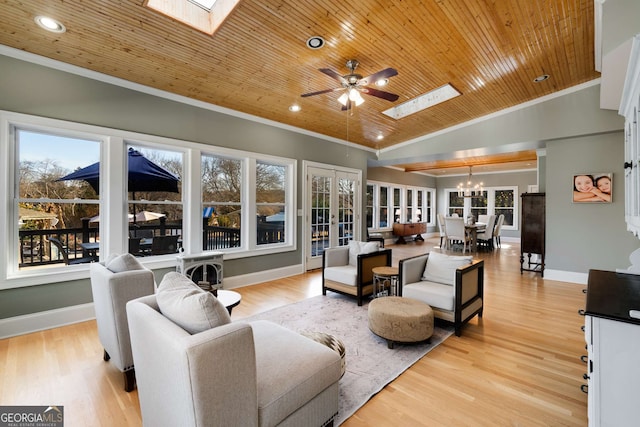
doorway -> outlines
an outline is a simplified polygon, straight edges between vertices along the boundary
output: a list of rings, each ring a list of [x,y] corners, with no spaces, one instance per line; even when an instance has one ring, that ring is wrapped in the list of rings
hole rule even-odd
[[[305,270],[317,269],[322,267],[322,257],[325,249],[329,247],[348,245],[348,241],[360,238],[361,220],[360,213],[362,172],[357,170],[317,164],[305,163],[304,167],[306,180],[305,197],[305,219],[303,237],[305,244]]]

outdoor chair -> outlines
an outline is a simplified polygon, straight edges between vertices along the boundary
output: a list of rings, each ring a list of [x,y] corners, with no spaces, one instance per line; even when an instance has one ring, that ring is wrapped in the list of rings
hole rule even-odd
[[[151,255],[172,254],[177,253],[178,247],[178,235],[170,235],[168,236],[154,236],[151,247]]]
[[[58,239],[53,237],[49,237],[48,240],[52,246],[57,248],[58,252],[63,258],[65,265],[72,265],[88,263],[95,261],[95,259],[91,257],[71,258],[69,256],[68,250],[66,246],[62,244],[62,242]]]

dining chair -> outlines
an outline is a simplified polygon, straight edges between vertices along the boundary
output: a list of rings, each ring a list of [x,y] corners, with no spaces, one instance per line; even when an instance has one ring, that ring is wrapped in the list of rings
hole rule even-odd
[[[505,217],[504,214],[500,214],[502,215],[499,215],[494,228],[493,233],[493,239],[495,240],[496,246],[497,248],[501,247],[500,237],[501,233],[501,229],[504,222]]]
[[[448,247],[452,248],[453,242],[457,241],[462,242],[463,246],[463,255],[469,246],[470,246],[471,240],[466,231],[464,222],[463,218],[455,217],[445,217],[445,227],[448,243]]]
[[[439,213],[437,216],[440,238],[440,247],[442,250],[443,246],[443,240],[445,243],[445,249],[448,249],[449,245],[449,242],[446,236],[445,218],[443,214]]]
[[[486,226],[484,230],[477,233],[476,240],[478,244],[482,244],[486,245],[488,249],[493,250],[494,246],[493,244],[493,240],[494,226],[496,222],[496,215],[489,215],[486,221]]]

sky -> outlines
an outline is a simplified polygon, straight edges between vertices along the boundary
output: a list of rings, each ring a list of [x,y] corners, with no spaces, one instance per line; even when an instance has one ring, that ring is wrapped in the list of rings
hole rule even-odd
[[[68,169],[70,172],[82,168],[99,161],[100,153],[100,143],[97,141],[83,140],[25,131],[20,131],[19,135],[20,139],[20,160],[38,161],[53,160],[61,167]]]

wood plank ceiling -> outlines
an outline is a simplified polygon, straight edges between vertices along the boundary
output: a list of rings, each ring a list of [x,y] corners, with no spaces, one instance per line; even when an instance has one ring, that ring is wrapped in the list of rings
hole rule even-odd
[[[208,35],[147,8],[142,0],[103,1],[23,0],[1,0],[0,5],[0,44],[155,88],[377,150],[382,149],[598,78],[594,65],[594,21],[593,0],[324,0],[242,0],[214,35]],[[342,75],[349,73],[344,63],[351,58],[361,62],[357,72],[365,76],[391,66],[399,71],[382,90],[400,95],[396,103],[365,95],[365,104],[344,112],[337,101],[340,91],[302,98],[303,93],[341,87],[337,81],[317,70],[327,67]],[[397,121],[380,112],[449,83],[463,95]],[[46,32],[34,24],[35,15],[48,15],[61,21],[68,29],[63,35]],[[321,36],[327,41],[323,49],[311,50],[305,43],[310,36]],[[434,165],[402,165],[409,170],[421,170]],[[533,79],[545,73],[550,79],[536,84]],[[302,110],[294,114],[287,108],[296,102]]]

